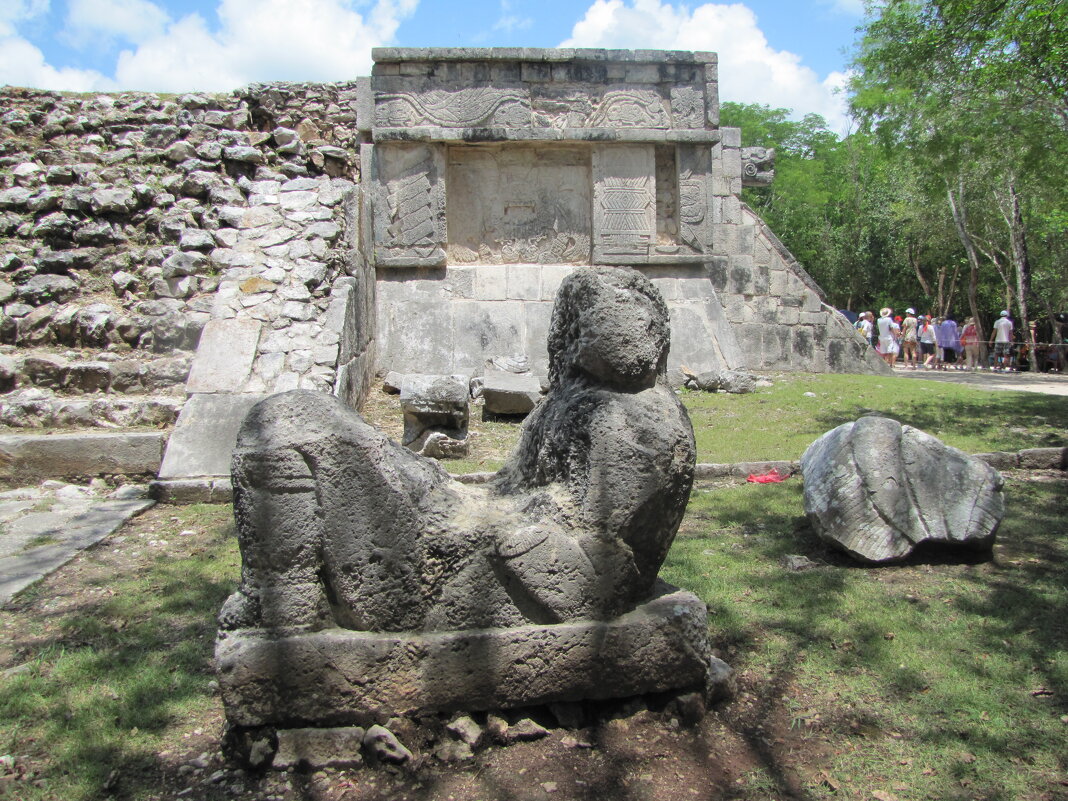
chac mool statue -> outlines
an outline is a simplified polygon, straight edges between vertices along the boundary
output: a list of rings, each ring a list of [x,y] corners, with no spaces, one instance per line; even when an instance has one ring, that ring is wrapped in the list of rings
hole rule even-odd
[[[548,395],[525,422],[516,450],[491,484],[468,487],[452,480],[437,462],[422,458],[393,442],[332,396],[299,390],[270,397],[252,409],[241,430],[233,460],[235,508],[243,565],[240,589],[226,603],[219,617],[222,629],[264,628],[312,631],[334,627],[373,632],[478,629],[617,617],[651,597],[657,573],[679,526],[691,487],[696,456],[690,419],[664,378],[669,342],[668,310],[649,280],[630,268],[578,268],[563,281],[554,308],[548,344],[550,367]]]

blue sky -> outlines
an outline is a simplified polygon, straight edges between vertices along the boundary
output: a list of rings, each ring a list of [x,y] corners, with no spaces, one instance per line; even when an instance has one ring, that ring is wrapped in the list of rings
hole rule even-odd
[[[791,108],[797,117],[810,111],[824,115],[833,129],[845,132],[844,96],[834,91],[844,83],[848,54],[863,13],[863,0],[746,0],[742,2],[674,2],[667,0],[247,0],[0,0],[0,84],[81,91],[150,90],[158,91],[229,90],[251,82],[277,80],[337,81],[369,73],[372,46],[561,46],[712,50],[719,53],[721,99]]]

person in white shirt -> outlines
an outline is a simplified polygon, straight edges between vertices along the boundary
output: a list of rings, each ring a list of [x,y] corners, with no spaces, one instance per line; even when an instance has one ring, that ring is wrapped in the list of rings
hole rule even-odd
[[[1006,371],[1011,368],[1011,351],[1014,326],[1007,310],[1002,310],[998,319],[994,324],[989,344],[993,346],[995,358],[995,369]]]
[[[889,366],[893,367],[899,352],[899,347],[897,343],[897,334],[900,329],[892,318],[892,309],[887,307],[880,310],[880,317],[878,321],[879,345],[879,351],[883,358]]]

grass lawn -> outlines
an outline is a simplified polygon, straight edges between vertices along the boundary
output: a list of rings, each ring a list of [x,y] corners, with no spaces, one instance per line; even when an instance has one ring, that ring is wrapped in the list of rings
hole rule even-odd
[[[852,799],[880,790],[900,799],[1068,799],[1068,483],[1062,478],[1052,482],[1007,481],[1007,510],[993,557],[968,560],[937,553],[898,567],[864,568],[822,547],[804,519],[800,484],[748,485],[694,492],[682,529],[661,573],[667,580],[695,591],[709,604],[711,625],[727,661],[742,671],[743,694],[722,712],[739,728],[798,747],[796,732],[804,745],[825,757],[812,764],[794,759],[786,750],[773,747],[755,779],[798,792],[801,797],[834,798],[838,786]],[[806,555],[820,566],[800,573],[786,569],[781,560],[788,554]]]
[[[993,556],[964,559],[937,554],[895,567],[859,567],[818,543],[803,517],[800,481],[696,490],[661,575],[705,599],[718,651],[739,671],[739,695],[673,741],[708,761],[725,749],[738,757],[697,796],[708,799],[822,799],[1042,801],[1068,796],[1068,478],[1059,473],[1007,478],[1007,512]],[[0,798],[76,801],[99,799],[283,799],[448,798],[421,774],[411,794],[353,795],[372,771],[332,775],[319,784],[295,774],[270,781],[231,773],[214,782],[222,717],[211,668],[216,612],[238,581],[240,563],[229,506],[155,507],[0,610]],[[750,396],[684,394],[700,438],[701,461],[794,458],[821,432],[867,411],[879,411],[920,427],[967,451],[984,451],[1061,444],[1068,421],[1065,398],[988,392],[893,378],[806,376],[777,379],[774,387]],[[456,800],[497,798],[480,784],[507,751],[489,750],[462,777],[471,792],[456,792]],[[561,765],[556,735],[531,745],[531,786],[537,789],[546,765]],[[649,744],[630,756],[637,786],[667,758]],[[789,571],[780,560],[787,554],[805,555],[818,566],[805,571]],[[602,798],[606,794],[560,786],[553,798]],[[629,791],[620,798],[676,798],[669,783],[660,795]],[[587,753],[594,776],[604,751]]]
[[[746,395],[681,390],[680,398],[690,413],[697,441],[699,463],[798,459],[808,445],[828,430],[866,414],[881,414],[915,427],[969,453],[1068,445],[1068,398],[1034,393],[982,390],[959,385],[897,377],[826,374],[782,374],[770,376],[774,385]],[[444,462],[450,471],[458,473],[498,470],[518,436],[519,422],[482,421],[480,404],[471,406],[471,457]],[[373,422],[398,440],[402,425],[399,398],[375,391],[363,412]]]

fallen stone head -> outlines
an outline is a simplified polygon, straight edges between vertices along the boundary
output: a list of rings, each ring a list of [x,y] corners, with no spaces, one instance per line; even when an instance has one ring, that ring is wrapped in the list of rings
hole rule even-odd
[[[991,548],[1004,512],[1003,481],[999,473],[983,461],[944,444],[931,435],[888,418],[868,416],[832,429],[810,445],[801,459],[805,509],[819,536],[855,557],[865,562],[882,563],[903,560],[921,543],[936,543],[976,550]]]

